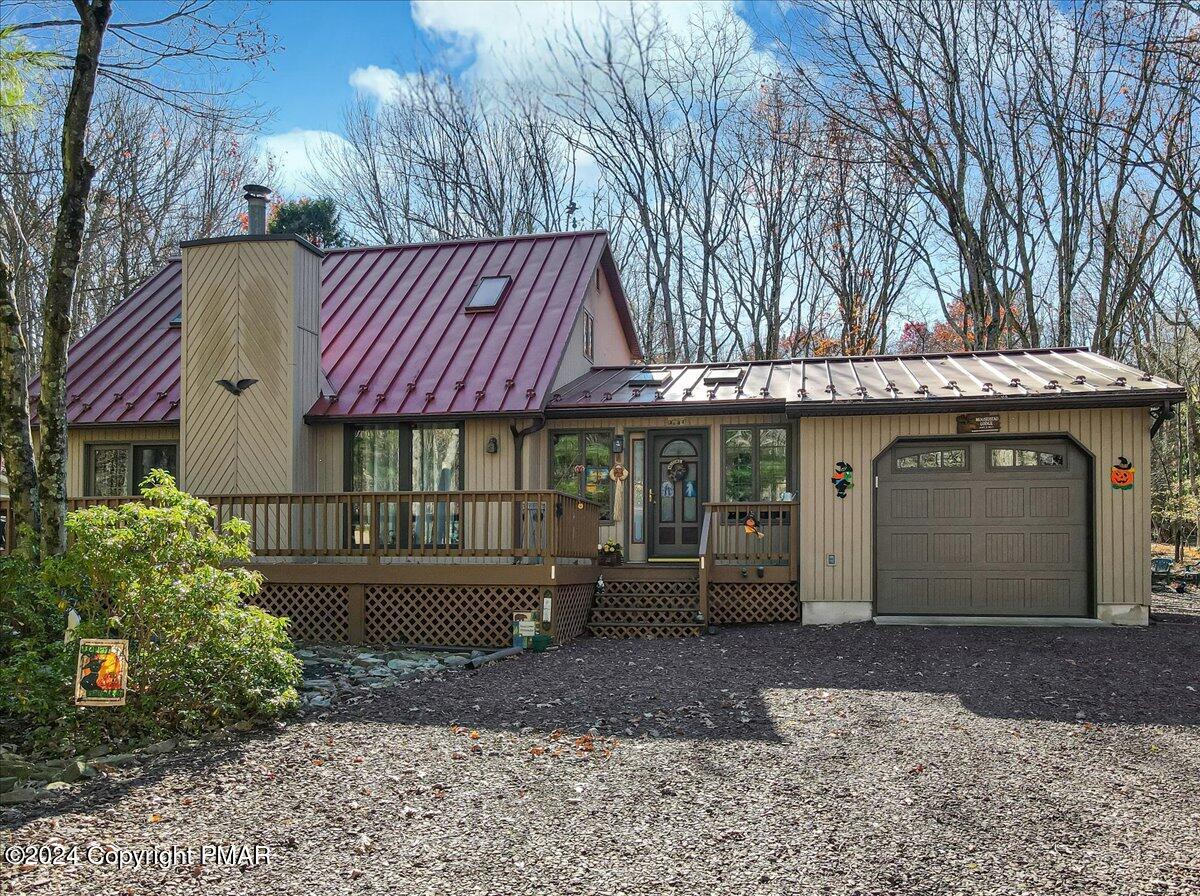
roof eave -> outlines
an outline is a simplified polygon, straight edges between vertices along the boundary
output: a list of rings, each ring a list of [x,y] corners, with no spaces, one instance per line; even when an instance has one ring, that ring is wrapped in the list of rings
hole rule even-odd
[[[1135,390],[1128,392],[1068,395],[1047,395],[1016,397],[1007,397],[892,399],[848,399],[844,401],[809,402],[792,401],[787,403],[786,410],[789,417],[825,416],[846,416],[907,413],[948,413],[978,411],[1005,411],[1067,409],[1087,409],[1149,407],[1165,403],[1176,404],[1186,399],[1185,390],[1164,389],[1160,390]]]

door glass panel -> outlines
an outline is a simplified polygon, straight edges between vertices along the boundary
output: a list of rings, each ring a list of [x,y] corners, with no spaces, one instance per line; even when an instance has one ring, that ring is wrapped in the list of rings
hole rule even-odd
[[[666,464],[660,464],[660,479],[657,503],[660,521],[665,522],[675,522],[676,483],[668,476]]]
[[[350,487],[352,491],[398,491],[402,488],[400,472],[400,441],[401,431],[397,428],[382,428],[370,427],[356,430],[353,435],[351,450],[351,482]]]
[[[682,489],[682,521],[687,522],[696,522],[698,518],[698,464],[692,462],[687,464],[687,473],[684,481],[677,484],[677,488]]]
[[[645,541],[645,442],[642,438],[631,442],[632,462],[631,478],[632,484],[632,505],[631,509],[632,535],[632,542],[641,543]]]
[[[695,456],[696,452],[695,448],[690,441],[681,439],[676,439],[667,443],[662,450],[661,455],[664,457],[688,457]]]
[[[417,491],[451,491],[460,489],[461,476],[459,427],[422,427],[413,430],[412,457],[412,475],[413,489]]]
[[[129,455],[129,445],[117,446],[93,446],[91,450],[92,469],[91,473],[92,497],[115,497],[127,495],[129,490],[127,482]]]
[[[725,501],[748,501],[751,497],[753,486],[752,430],[747,429],[731,429],[725,431],[724,464]]]
[[[178,481],[177,446],[172,444],[162,445],[141,445],[134,448],[134,456],[133,484],[135,491],[140,491],[141,485],[152,470],[159,469],[167,472]]]

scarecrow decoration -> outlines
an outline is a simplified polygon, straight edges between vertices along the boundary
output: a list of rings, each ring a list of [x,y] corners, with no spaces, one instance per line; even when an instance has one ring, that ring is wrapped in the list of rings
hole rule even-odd
[[[628,471],[626,467],[620,463],[615,463],[610,470],[609,476],[613,481],[622,482],[628,477]]]
[[[1135,475],[1135,469],[1127,458],[1123,456],[1119,456],[1116,463],[1110,469],[1110,480],[1114,490],[1130,490],[1134,487]]]
[[[747,535],[754,535],[761,539],[766,537],[761,530],[756,519],[753,515],[748,515],[744,521],[744,530]]]
[[[831,481],[835,487],[838,498],[844,499],[848,490],[854,487],[853,476],[853,467],[848,463],[840,459],[835,465],[834,471]]]

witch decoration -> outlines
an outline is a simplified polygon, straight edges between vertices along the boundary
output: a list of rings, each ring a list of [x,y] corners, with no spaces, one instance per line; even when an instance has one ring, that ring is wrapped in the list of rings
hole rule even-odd
[[[838,499],[844,499],[848,490],[854,487],[853,476],[853,469],[851,465],[845,461],[839,460],[835,465],[834,471],[831,481],[835,488]]]

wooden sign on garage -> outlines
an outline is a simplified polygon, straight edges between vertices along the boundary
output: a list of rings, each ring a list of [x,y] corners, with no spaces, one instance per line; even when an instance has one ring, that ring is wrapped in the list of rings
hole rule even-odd
[[[957,416],[957,433],[962,434],[997,432],[1001,431],[1000,422],[1000,417],[998,413],[981,413],[977,414],[961,414]]]

